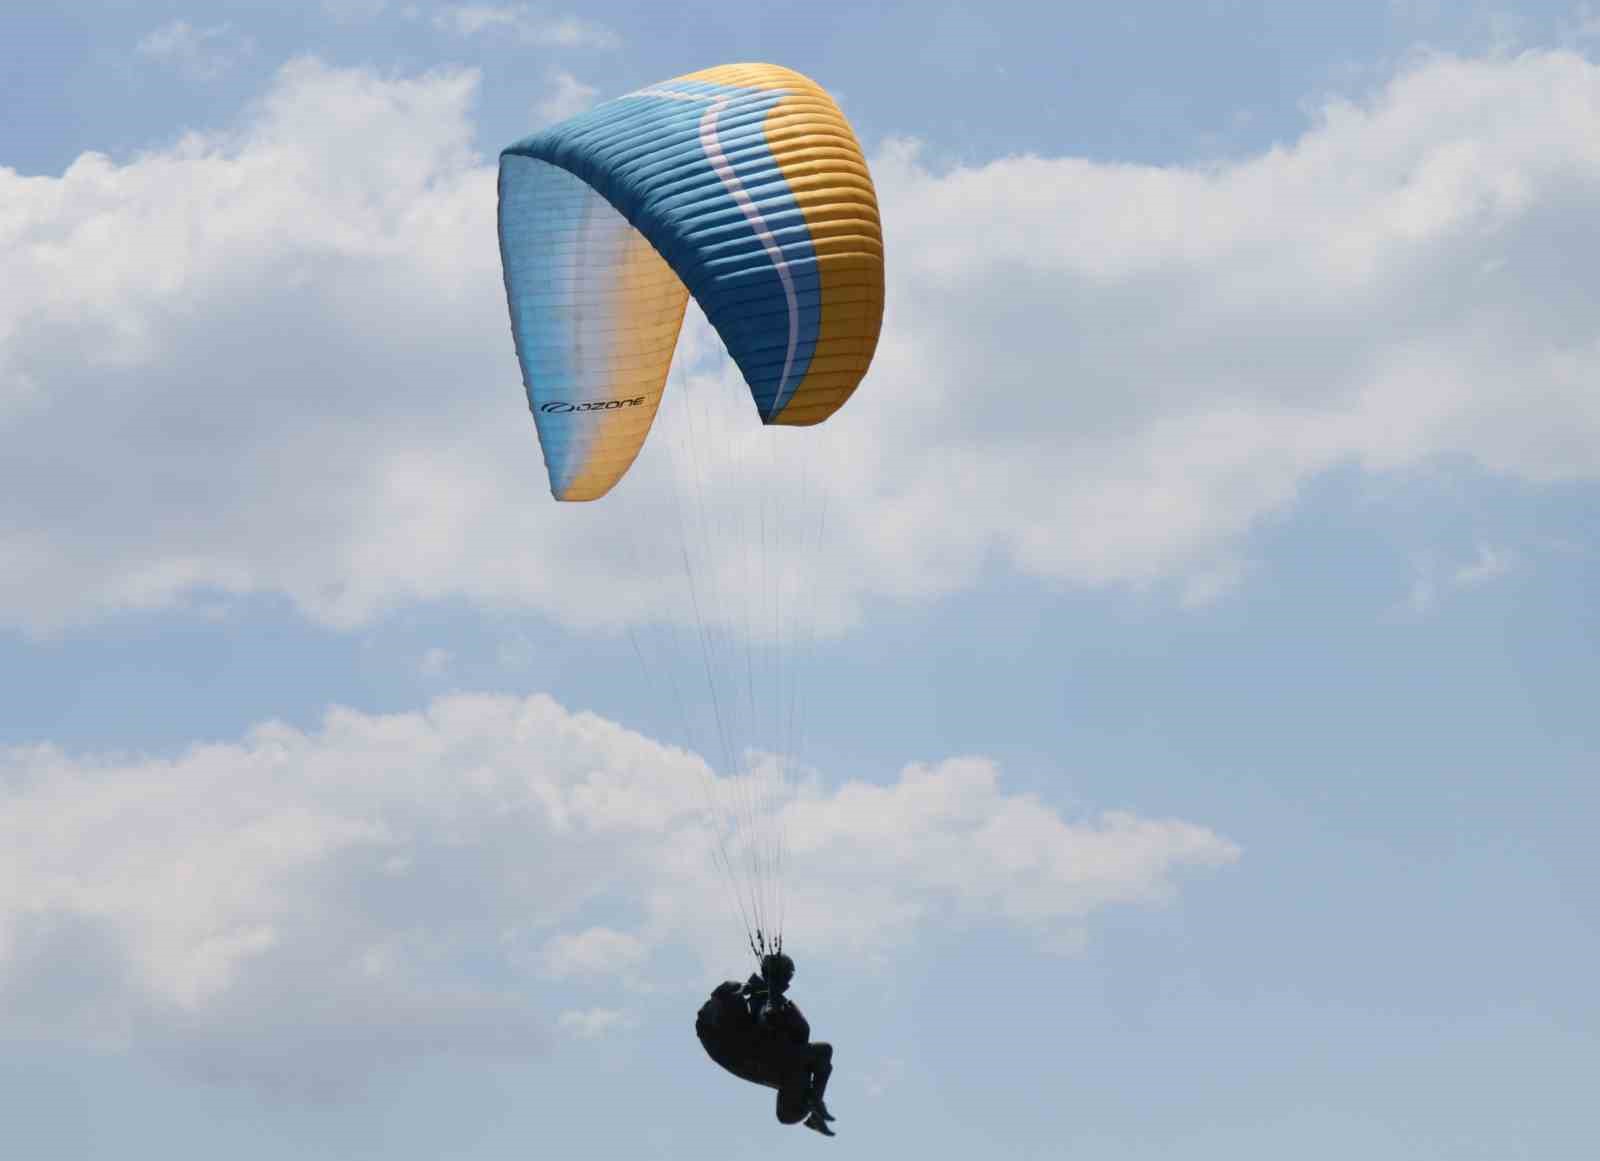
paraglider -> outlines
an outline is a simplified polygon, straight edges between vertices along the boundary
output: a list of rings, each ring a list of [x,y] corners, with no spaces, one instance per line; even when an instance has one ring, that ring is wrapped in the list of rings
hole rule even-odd
[[[838,106],[820,86],[797,72],[771,64],[736,64],[707,69],[637,90],[527,137],[502,151],[499,176],[499,242],[513,337],[553,496],[560,501],[594,501],[609,494],[629,472],[656,420],[691,296],[741,373],[761,426],[810,427],[826,421],[850,398],[868,369],[877,345],[884,306],[883,244],[875,191],[859,145]],[[759,715],[749,645],[738,680],[717,677],[733,650],[719,648],[690,551],[682,554],[708,685],[738,806],[718,856],[733,889],[748,945],[763,969],[747,983],[719,986],[696,1023],[709,1053],[736,1074],[777,1089],[779,1119],[831,1134],[822,1095],[831,1067],[831,1047],[809,1042],[809,1025],[784,995],[794,963],[782,954],[782,844],[768,781],[737,778],[723,698],[749,681],[751,721]],[[775,737],[759,739],[771,754],[793,733],[793,686],[780,672],[771,715]],[[787,560],[772,565],[773,606],[807,586],[782,574]],[[774,517],[805,506],[806,498],[778,497],[770,507]],[[769,509],[761,500],[761,550],[769,548]]]
[[[834,1120],[823,1098],[832,1069],[832,1045],[810,1040],[810,1027],[798,1007],[785,994],[795,973],[792,959],[779,951],[762,957],[760,974],[753,974],[744,985],[729,980],[718,986],[697,1014],[696,1033],[707,1052],[719,1065],[742,1079],[777,1090],[776,1115],[781,1124],[801,1123],[823,1135],[835,1135],[828,1123]]]

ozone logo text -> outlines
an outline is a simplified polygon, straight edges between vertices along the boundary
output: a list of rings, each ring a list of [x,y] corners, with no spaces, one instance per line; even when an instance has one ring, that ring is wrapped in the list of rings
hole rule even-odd
[[[646,396],[582,402],[549,401],[541,404],[539,409],[541,413],[552,414],[604,411],[643,405]]]

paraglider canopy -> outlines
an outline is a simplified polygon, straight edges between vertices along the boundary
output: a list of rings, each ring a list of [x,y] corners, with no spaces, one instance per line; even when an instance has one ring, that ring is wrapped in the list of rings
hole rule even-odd
[[[592,500],[608,493],[637,457],[659,405],[688,298],[692,294],[741,370],[762,423],[804,426],[823,422],[851,396],[872,359],[881,326],[884,288],[882,242],[875,192],[857,141],[836,104],[820,86],[797,72],[767,63],[710,68],[630,93],[517,142],[500,155],[499,238],[513,333],[554,496],[560,500]]]

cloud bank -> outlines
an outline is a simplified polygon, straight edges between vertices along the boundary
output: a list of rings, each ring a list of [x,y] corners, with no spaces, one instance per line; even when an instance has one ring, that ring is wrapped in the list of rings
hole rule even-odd
[[[1380,473],[1444,460],[1534,485],[1600,475],[1600,242],[1588,224],[1600,189],[1600,69],[1577,54],[1544,52],[1501,59],[1427,59],[1361,102],[1329,102],[1301,137],[1257,156],[1207,167],[1155,167],[1024,156],[949,170],[912,142],[887,143],[873,155],[888,237],[889,310],[881,353],[861,392],[803,451],[825,465],[835,501],[809,587],[823,629],[849,623],[870,599],[928,599],[971,585],[989,560],[1065,586],[1170,586],[1175,601],[1204,606],[1250,575],[1250,530],[1291,506],[1305,481],[1341,463]],[[201,594],[283,594],[311,618],[356,626],[408,602],[450,598],[541,611],[575,625],[677,615],[652,582],[674,550],[672,515],[652,482],[596,506],[550,504],[517,379],[499,283],[492,162],[471,150],[475,75],[453,70],[396,80],[301,60],[288,64],[246,121],[123,161],[86,153],[58,178],[0,172],[0,543],[0,607],[11,626],[42,633],[125,609],[174,606]],[[762,452],[703,468],[712,495],[793,490],[792,469]],[[694,396],[720,375],[703,330],[690,329],[687,387]],[[707,573],[720,590],[735,586],[739,537],[708,543]],[[663,436],[647,449],[640,480],[684,480]]]
[[[43,745],[0,752],[0,1035],[91,1041],[152,1053],[205,1075],[315,1093],[357,1082],[384,1062],[443,1052],[528,1054],[557,1033],[587,1038],[627,1030],[638,1018],[624,1009],[572,1000],[568,986],[639,988],[659,955],[677,948],[722,961],[740,952],[702,809],[709,770],[699,758],[541,697],[450,696],[416,713],[380,717],[338,709],[312,733],[268,722],[237,742],[198,744],[174,759],[76,755]],[[1006,792],[992,763],[971,758],[907,767],[892,785],[791,783],[774,802],[805,878],[790,908],[788,930],[804,933],[810,958],[884,955],[913,941],[928,923],[1006,923],[1048,945],[1072,946],[1096,909],[1168,899],[1180,874],[1237,859],[1236,846],[1200,825],[1117,812],[1071,820],[1036,798]]]

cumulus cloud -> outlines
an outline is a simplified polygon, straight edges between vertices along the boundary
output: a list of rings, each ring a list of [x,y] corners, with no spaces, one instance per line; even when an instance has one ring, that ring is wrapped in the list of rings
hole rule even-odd
[[[495,360],[474,358],[474,349],[504,352],[503,327],[487,322],[505,309],[491,295],[494,177],[471,150],[468,112],[476,76],[453,71],[392,83],[303,61],[289,65],[240,135],[188,136],[174,148],[123,165],[86,153],[58,180],[0,172],[0,248],[11,276],[0,287],[0,438],[5,441],[0,527],[5,607],[29,605],[55,583],[67,587],[54,612],[165,603],[182,590],[301,589],[301,599],[337,601],[357,563],[300,571],[309,553],[392,552],[351,532],[387,507],[383,493],[426,507],[416,463],[388,421],[430,422],[426,396],[461,395],[460,383],[496,381]],[[266,575],[246,540],[272,541]],[[471,431],[447,423],[437,434],[472,445]]]
[[[1493,582],[1512,572],[1516,564],[1514,556],[1509,552],[1484,543],[1478,543],[1476,551],[1476,558],[1459,565],[1451,572],[1451,582],[1455,587],[1474,588]]]
[[[580,932],[557,935],[547,942],[543,954],[546,970],[554,977],[617,975],[627,976],[637,970],[647,957],[648,947],[637,935],[601,927],[592,927]]]
[[[1473,559],[1443,565],[1433,554],[1419,553],[1412,560],[1410,586],[1405,599],[1396,611],[1415,617],[1423,617],[1436,611],[1443,596],[1453,591],[1476,589],[1496,582],[1515,572],[1521,564],[1518,554],[1511,550],[1479,542]]]
[[[798,523],[771,536],[772,584],[824,630],[851,622],[868,598],[929,599],[973,583],[987,560],[1066,586],[1163,585],[1190,607],[1221,599],[1248,574],[1250,530],[1291,506],[1307,478],[1350,462],[1377,473],[1443,460],[1535,484],[1600,475],[1599,251],[1588,222],[1600,185],[1600,68],[1571,53],[1531,53],[1509,59],[1426,59],[1362,102],[1330,102],[1300,138],[1257,156],[1208,167],[1159,167],[1028,156],[948,169],[912,142],[874,152],[887,233],[890,304],[878,360],[858,397],[822,429],[721,435],[725,456],[670,402],[634,476],[600,505],[550,504],[510,351],[494,238],[494,170],[471,146],[474,75],[449,71],[394,81],[301,60],[287,67],[246,123],[121,163],[87,153],[58,178],[0,174],[0,439],[0,608],[12,623],[38,632],[117,610],[246,593],[285,594],[312,618],[353,626],[411,601],[451,598],[538,610],[579,626],[687,615],[696,594],[705,615],[734,617],[750,576],[743,548],[776,510]],[[737,386],[693,312],[674,397],[732,399]],[[701,593],[659,584],[687,538],[700,544]],[[673,504],[689,493],[750,507],[687,516]]]
[[[563,1011],[557,1021],[558,1027],[569,1034],[580,1039],[596,1039],[611,1033],[628,1030],[637,1025],[637,1018],[625,1011],[602,1008],[591,1008]]]
[[[1451,452],[1525,480],[1592,478],[1600,468],[1600,344],[1588,306],[1598,288],[1559,254],[1585,190],[1600,184],[1600,150],[1592,133],[1600,71],[1576,56],[1542,55],[1488,63],[1438,59],[1402,76],[1366,105],[1333,104],[1298,143],[1214,169],[1132,167],[1026,157],[937,174],[909,147],[877,168],[897,212],[885,215],[897,275],[892,357],[944,382],[927,406],[977,414],[987,444],[1009,446],[1009,505],[990,516],[1024,568],[1087,582],[1148,579],[1203,563],[1263,515],[1289,504],[1305,478],[1342,460],[1388,470]],[[1027,402],[1000,406],[987,389],[979,406],[959,390],[961,383],[1006,384]],[[960,302],[969,308],[963,327],[944,326]]]
[[[552,75],[549,94],[537,104],[534,113],[536,123],[549,124],[563,120],[590,107],[594,103],[598,90],[580,81],[570,73],[558,70]]]
[[[1438,588],[1434,564],[1425,558],[1413,562],[1411,584],[1400,610],[1414,617],[1422,617],[1434,611],[1438,601]]]
[[[512,35],[523,43],[551,47],[575,47],[614,48],[620,43],[616,33],[606,26],[571,16],[553,16],[545,14],[525,4],[511,5],[450,5],[434,15],[435,27],[468,37],[488,31]]]
[[[1234,558],[1223,558],[1210,568],[1193,572],[1185,581],[1180,596],[1180,604],[1186,608],[1201,608],[1219,601],[1241,585],[1251,568],[1247,562]]]
[[[248,55],[253,49],[253,41],[228,23],[198,28],[183,20],[175,20],[143,36],[135,47],[140,54],[167,62],[195,79],[211,80],[227,72],[241,55]]]
[[[543,697],[442,697],[421,712],[377,717],[338,709],[311,733],[267,722],[236,742],[198,744],[172,759],[72,755],[47,745],[0,750],[0,1033],[110,1042],[158,1054],[209,1075],[312,1090],[360,1080],[382,1061],[441,1051],[520,1053],[537,1050],[550,1026],[583,1037],[628,1027],[632,1016],[566,1003],[562,988],[640,974],[665,950],[737,954],[704,810],[706,782],[723,782],[700,759]],[[908,767],[894,784],[789,782],[772,803],[807,871],[788,928],[805,932],[810,956],[886,954],[930,922],[1006,922],[1050,945],[1100,907],[1166,899],[1179,873],[1236,859],[1235,846],[1199,825],[1120,813],[1068,820],[1040,799],[1006,792],[992,763],[965,759]]]

